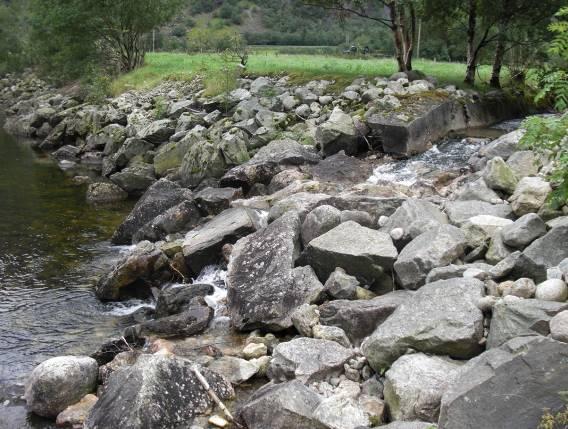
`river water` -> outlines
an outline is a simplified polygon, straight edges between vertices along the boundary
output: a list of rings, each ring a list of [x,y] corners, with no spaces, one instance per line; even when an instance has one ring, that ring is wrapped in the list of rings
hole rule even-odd
[[[108,241],[114,229],[126,215],[132,206],[131,202],[111,207],[93,207],[85,203],[85,188],[74,185],[49,158],[37,156],[26,143],[17,141],[0,130],[0,429],[43,428],[52,427],[47,422],[27,415],[21,399],[25,379],[34,366],[49,357],[67,354],[89,354],[109,337],[114,336],[124,327],[133,323],[130,313],[145,303],[137,302],[113,304],[99,302],[93,292],[94,277],[112,264],[127,249],[111,246]]]

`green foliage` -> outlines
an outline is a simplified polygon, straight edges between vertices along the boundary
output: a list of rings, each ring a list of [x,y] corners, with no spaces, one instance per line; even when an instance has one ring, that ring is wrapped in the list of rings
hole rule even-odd
[[[564,429],[568,427],[568,407],[565,406],[563,409],[554,414],[551,413],[550,410],[546,409],[539,423],[538,429]]]
[[[27,48],[27,41],[25,37],[26,32],[29,25],[28,21],[27,0],[21,0],[16,2],[0,3],[0,73],[11,71],[17,71],[28,64],[29,60]]]
[[[86,89],[86,94],[85,101],[92,104],[103,104],[111,94],[112,77],[101,70],[91,66],[91,69],[87,76],[83,79],[83,83],[82,87]]]
[[[549,29],[555,36],[554,40],[551,43],[550,48],[550,52],[564,59],[568,59],[568,7],[563,7],[556,15],[557,21],[550,24]]]
[[[236,40],[241,41],[243,40],[239,33],[235,30],[228,27],[224,27],[219,29],[213,28],[207,28],[197,27],[192,29],[188,33],[188,50],[191,52],[219,52],[224,51],[233,47]]]
[[[550,174],[549,179],[555,184],[555,188],[550,198],[550,203],[553,208],[557,208],[561,207],[568,202],[568,112],[560,116],[545,117],[537,116],[528,118],[522,125],[527,130],[520,143],[521,147],[530,149],[553,161],[553,168]]]
[[[162,119],[166,117],[168,104],[166,99],[162,96],[158,96],[154,98],[154,113],[155,119]]]

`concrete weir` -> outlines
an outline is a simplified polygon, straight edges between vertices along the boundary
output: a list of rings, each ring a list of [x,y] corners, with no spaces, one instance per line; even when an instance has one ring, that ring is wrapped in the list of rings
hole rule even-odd
[[[382,112],[370,116],[367,120],[367,124],[371,130],[370,138],[374,145],[382,148],[384,152],[399,155],[407,156],[423,152],[429,149],[431,144],[442,138],[452,131],[470,128],[486,127],[495,123],[521,116],[526,114],[527,109],[522,100],[512,98],[501,93],[496,94],[488,94],[477,100],[469,101],[441,98],[414,100],[407,110],[403,104],[402,109],[386,113]]]

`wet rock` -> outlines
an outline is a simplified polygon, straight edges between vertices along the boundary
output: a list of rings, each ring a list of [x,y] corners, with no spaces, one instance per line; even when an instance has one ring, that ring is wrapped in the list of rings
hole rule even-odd
[[[277,382],[281,382],[293,379],[297,379],[305,383],[316,381],[323,380],[332,375],[339,375],[343,370],[343,365],[354,356],[354,352],[350,349],[344,347],[333,341],[308,338],[299,338],[288,342],[281,343],[274,349],[273,356],[268,373],[270,379]]]
[[[139,138],[147,141],[152,144],[157,145],[168,140],[175,132],[175,127],[173,122],[169,119],[162,119],[153,122],[141,130],[138,135]]]
[[[282,330],[292,326],[291,314],[300,305],[316,301],[324,288],[309,267],[294,268],[294,262],[298,254],[300,225],[298,214],[290,212],[258,232],[238,241],[234,248],[227,275],[228,305],[233,325],[238,329],[248,330],[262,327],[271,330]]]
[[[466,221],[475,216],[482,215],[488,215],[505,218],[512,218],[512,210],[510,206],[505,204],[491,204],[481,201],[447,201],[444,205],[445,210],[451,223],[457,226],[463,225]]]
[[[459,377],[445,393],[442,399],[440,418],[438,424],[440,429],[467,428],[491,428],[514,429],[522,427],[537,427],[542,416],[542,409],[559,410],[566,403],[560,396],[568,381],[568,347],[564,344],[544,338],[535,339],[530,337],[511,341],[499,349],[491,349],[466,364]]]
[[[143,346],[145,342],[129,337],[124,338],[111,338],[101,345],[90,357],[96,360],[98,365],[102,366],[110,362],[119,354],[123,352],[128,352],[132,350]]]
[[[503,228],[501,235],[505,244],[515,248],[521,249],[527,246],[536,239],[546,234],[546,225],[542,219],[537,215],[532,212],[521,217],[512,224]]]
[[[465,234],[459,229],[450,225],[443,225],[437,228],[432,229],[420,235],[408,244],[401,252],[397,260],[394,264],[394,269],[397,275],[399,283],[406,289],[417,289],[425,284],[427,274],[434,268],[448,265],[463,255],[467,243]]]
[[[100,203],[110,203],[124,200],[128,198],[128,194],[122,189],[118,186],[112,183],[102,182],[97,182],[89,185],[86,196],[87,202],[95,204]]]
[[[256,365],[246,360],[229,356],[224,356],[211,362],[208,366],[209,369],[223,376],[232,383],[238,385],[250,379],[258,373],[259,369]]]
[[[98,365],[94,359],[84,356],[61,356],[46,360],[33,369],[25,388],[25,398],[28,409],[39,416],[48,417],[55,417],[69,406],[77,403],[87,394],[91,393],[96,389],[98,373]]]
[[[408,291],[396,291],[368,300],[357,300],[353,301],[341,300],[330,301],[320,306],[319,310],[321,323],[325,325],[337,326],[343,329],[353,344],[357,345],[366,337],[372,334],[378,326],[384,322],[395,310],[398,306],[412,296],[412,292]]]
[[[341,223],[341,212],[334,207],[327,205],[324,205],[317,207],[308,214],[302,225],[301,233],[304,246],[314,239],[333,229]]]
[[[329,277],[324,286],[324,290],[332,297],[336,299],[346,299],[351,300],[356,299],[359,283],[355,277],[349,275],[341,268],[337,268]]]
[[[550,321],[549,325],[550,327],[551,337],[556,340],[561,342],[568,343],[568,310],[564,310],[555,315]]]
[[[377,327],[374,333],[363,342],[361,349],[372,367],[377,371],[387,367],[410,348],[426,353],[442,354],[461,359],[471,358],[481,351],[480,341],[483,336],[483,316],[476,303],[484,294],[484,284],[480,280],[463,278],[440,281],[425,285],[399,306],[387,320]]]
[[[94,394],[87,394],[78,403],[71,405],[57,415],[56,422],[57,427],[69,428],[73,429],[78,428],[82,428],[85,420],[88,414],[98,399]]]
[[[327,157],[315,165],[308,166],[306,169],[312,175],[314,180],[321,182],[326,182],[352,184],[364,183],[372,175],[372,166],[368,163],[362,161],[355,157],[346,155],[343,150],[333,155]]]
[[[398,245],[402,247],[421,234],[442,224],[448,224],[447,216],[435,205],[427,201],[414,199],[408,199],[390,216],[387,222],[380,230],[384,232],[389,233],[397,228],[403,229],[403,235],[400,239],[396,240]]]
[[[154,242],[165,239],[166,235],[185,232],[197,226],[201,219],[201,215],[195,203],[190,200],[186,200],[170,208],[150,221],[137,231],[133,236],[132,242],[138,242],[142,240],[148,240]]]
[[[514,192],[518,182],[518,180],[514,173],[501,157],[495,157],[488,161],[483,173],[483,177],[487,185],[492,189],[505,192],[511,194]]]
[[[134,364],[141,353],[138,351],[124,351],[119,353],[109,362],[99,367],[99,383],[103,386],[107,384],[109,378],[112,373],[120,369]],[[146,340],[139,339],[140,342],[144,343]]]
[[[537,239],[523,251],[524,255],[536,264],[547,268],[551,268],[557,266],[566,258],[568,257],[568,225],[566,226],[562,226],[551,229],[547,234]]]
[[[512,209],[517,216],[522,216],[528,213],[537,213],[545,203],[548,196],[552,191],[551,185],[540,177],[525,177],[519,181],[510,200]]]
[[[241,189],[225,187],[226,188],[214,188],[208,187],[198,192],[195,196],[195,201],[200,210],[210,215],[216,215],[220,213],[224,210],[229,209],[231,202],[242,197],[242,191]]]
[[[183,253],[188,267],[197,275],[204,266],[217,263],[221,255],[222,246],[228,243],[232,244],[242,237],[252,233],[259,227],[258,220],[255,212],[247,209],[239,208],[235,209],[229,209],[224,211],[210,221],[194,229],[186,234],[183,246]]]
[[[319,395],[299,381],[295,380],[277,384],[269,383],[255,392],[247,402],[238,411],[238,416],[249,429],[287,429],[291,428],[304,429],[330,429],[327,425],[314,420],[314,412],[323,399]],[[278,410],[277,414],[273,410]]]
[[[192,284],[190,285],[176,286],[161,290],[158,296],[156,304],[155,315],[156,319],[180,313],[184,311],[190,304],[193,299],[197,297],[204,297],[213,294],[214,290],[213,286],[209,284]]]
[[[139,243],[133,251],[122,259],[112,270],[101,278],[97,284],[95,290],[97,297],[102,300],[117,300],[132,296],[144,297],[150,294],[148,281],[156,271],[158,261],[164,254],[151,243],[147,241],[144,241]]]
[[[53,158],[60,162],[62,161],[77,162],[81,151],[80,149],[74,146],[69,145],[65,145],[56,151],[52,153]]]
[[[493,315],[488,338],[487,343],[488,348],[494,348],[500,346],[509,340],[518,337],[534,335],[541,335],[545,336],[550,333],[549,324],[552,317],[564,310],[568,309],[568,304],[564,303],[550,302],[543,301],[536,299],[527,299],[509,300],[505,299],[497,303],[493,309]]]
[[[392,289],[392,281],[390,277],[390,272],[398,253],[392,242],[390,236],[382,232],[363,227],[353,221],[348,221],[311,241],[304,252],[303,261],[313,267],[320,279],[326,280],[337,267],[343,268],[348,274],[352,275],[365,284],[370,285],[373,291],[387,291]]]
[[[192,200],[192,192],[166,179],[161,179],[149,188],[139,200],[130,213],[120,226],[116,230],[112,238],[113,244],[130,244],[134,233],[148,222],[168,209],[176,205],[185,200]]]
[[[328,120],[317,128],[315,136],[317,146],[320,148],[321,152],[324,156],[329,156],[344,150],[347,155],[354,155],[358,153],[362,134],[358,129],[352,117],[345,113],[337,106],[333,111]]]
[[[126,168],[120,172],[111,175],[109,179],[130,194],[134,194],[135,195],[140,194],[147,190],[156,180],[154,173],[154,167],[149,164],[141,164]]]
[[[141,355],[134,365],[112,374],[103,393],[91,411],[85,423],[85,429],[120,427],[124,429],[131,429],[143,427],[174,427],[192,422],[195,417],[206,413],[214,404],[192,369],[192,362],[174,356],[156,355]],[[196,366],[218,397],[223,401],[233,398],[234,392],[230,382],[220,375],[205,368]]]
[[[384,391],[385,401],[389,409],[390,416],[395,420],[403,420],[407,421],[418,420],[433,422],[437,422],[439,414],[442,396],[446,390],[457,378],[462,365],[457,361],[453,361],[449,359],[417,353],[400,357],[385,374],[386,379]]]
[[[537,285],[536,290],[535,297],[539,300],[561,302],[565,302],[568,298],[568,287],[565,282],[559,279],[551,279]]]

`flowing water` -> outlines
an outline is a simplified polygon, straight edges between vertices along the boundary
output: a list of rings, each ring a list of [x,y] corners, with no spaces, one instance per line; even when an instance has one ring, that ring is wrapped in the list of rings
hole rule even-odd
[[[116,304],[102,303],[97,300],[93,292],[94,277],[110,266],[127,249],[111,246],[108,241],[114,229],[132,207],[130,202],[110,207],[95,207],[85,204],[85,189],[74,185],[48,158],[37,156],[26,143],[18,142],[0,131],[0,428],[20,429],[52,427],[45,421],[27,415],[21,399],[25,378],[37,363],[50,357],[67,354],[89,354],[109,337],[114,336],[124,327],[133,323],[131,313],[147,303],[136,301]]]

